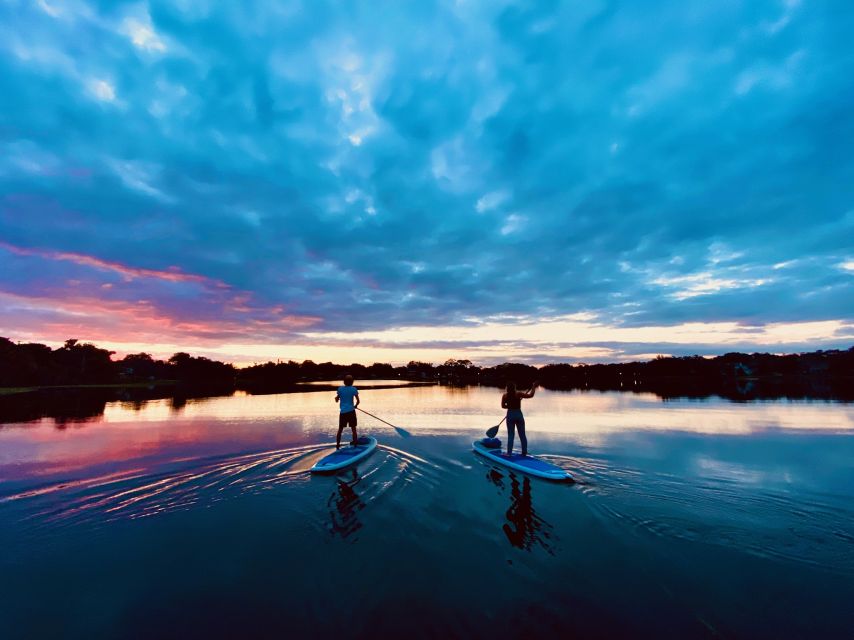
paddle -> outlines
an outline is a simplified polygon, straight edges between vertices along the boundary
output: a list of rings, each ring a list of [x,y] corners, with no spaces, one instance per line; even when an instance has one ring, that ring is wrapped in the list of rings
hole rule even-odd
[[[486,436],[490,438],[494,438],[496,436],[499,429],[502,423],[506,420],[506,415],[498,424],[494,426],[489,428],[486,432]]]
[[[499,424],[489,428],[486,432],[486,436],[490,438],[494,438],[496,436],[501,425],[506,419],[506,414]],[[528,391],[528,394],[533,389],[533,385]],[[534,385],[538,384],[535,381]]]
[[[380,421],[387,425],[392,427],[401,437],[411,437],[412,434],[407,431],[388,422],[356,406],[356,409]]]

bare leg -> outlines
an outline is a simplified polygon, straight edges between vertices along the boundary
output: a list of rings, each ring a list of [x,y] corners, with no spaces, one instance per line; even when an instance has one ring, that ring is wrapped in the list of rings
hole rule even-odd
[[[352,445],[356,445],[358,441],[357,432],[357,428],[355,425],[351,425],[352,437]]]
[[[340,425],[338,429],[337,435],[336,438],[336,449],[340,449],[340,442],[343,429],[343,425]]]

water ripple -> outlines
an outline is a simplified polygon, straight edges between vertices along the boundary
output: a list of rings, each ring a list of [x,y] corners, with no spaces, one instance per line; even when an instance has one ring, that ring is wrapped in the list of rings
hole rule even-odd
[[[831,496],[795,495],[784,490],[751,487],[731,478],[715,477],[699,477],[691,481],[664,473],[643,472],[628,468],[621,468],[602,460],[575,460],[575,467],[584,480],[582,490],[590,498],[594,511],[609,524],[627,528],[636,534],[683,540],[724,547],[760,557],[808,565],[837,573],[854,574],[854,536],[851,532],[854,513],[850,507]]]
[[[417,482],[419,488],[428,490],[438,485],[441,468],[417,455],[387,446],[381,445],[376,454],[370,458],[371,464],[344,469],[334,477],[335,485],[327,501],[329,516],[326,526],[328,532],[354,543],[363,527],[359,514],[373,504],[382,500],[401,500],[401,493]],[[329,478],[316,478],[318,483],[329,482]],[[388,518],[393,509],[387,511],[381,519]]]
[[[305,446],[218,458],[188,459],[180,461],[181,469],[156,473],[139,468],[93,477],[53,483],[0,496],[0,506],[21,531],[26,530],[27,536],[55,533],[67,527],[84,524],[96,529],[118,520],[133,520],[207,506],[243,495],[257,493],[290,483],[309,482],[309,470],[313,463],[329,451],[329,445]],[[374,503],[383,499],[402,500],[400,494],[414,483],[427,490],[438,485],[443,469],[416,454],[381,445],[374,454],[358,465],[343,470],[333,476],[311,478],[312,486],[322,491],[325,482],[332,485],[326,503],[328,517],[315,524],[336,536],[353,540],[362,527],[358,514]],[[312,501],[308,500],[308,511],[301,515],[311,520]]]
[[[22,524],[27,524],[35,530],[46,527],[89,522],[98,524],[123,519],[136,519],[188,508],[198,504],[209,504],[241,494],[256,492],[307,477],[310,466],[326,447],[313,445],[221,458],[189,461],[190,466],[177,471],[151,474],[138,469],[91,478],[56,483],[0,497],[0,504],[16,507]]]

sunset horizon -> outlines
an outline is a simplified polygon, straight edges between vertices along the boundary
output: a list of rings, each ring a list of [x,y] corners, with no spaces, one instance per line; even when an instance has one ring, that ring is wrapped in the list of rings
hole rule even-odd
[[[456,348],[453,342],[441,342],[436,346],[414,348],[403,346],[386,346],[377,342],[364,346],[334,348],[324,344],[268,345],[264,344],[226,345],[211,347],[176,344],[127,343],[76,337],[57,340],[23,339],[8,335],[0,336],[18,344],[29,343],[44,344],[55,349],[60,348],[70,339],[114,352],[114,360],[144,352],[156,359],[166,360],[176,353],[187,353],[192,356],[214,359],[243,368],[266,362],[285,361],[301,361],[330,362],[343,365],[380,363],[401,366],[413,361],[440,364],[449,360],[468,360],[478,366],[493,366],[504,363],[516,362],[536,366],[551,364],[605,364],[649,361],[656,358],[697,356],[712,358],[729,353],[791,355],[823,350],[845,350],[851,348],[854,340],[846,341],[784,343],[774,342],[723,342],[711,344],[650,343],[649,347],[668,347],[661,350],[623,352],[600,343],[574,347],[570,355],[567,350],[531,355],[525,346],[521,352],[518,346],[509,347],[507,342],[485,348],[481,342],[474,349],[469,342]],[[701,329],[693,326],[686,336],[693,335]],[[810,328],[817,332],[828,326],[823,324]],[[516,324],[505,328],[513,331]],[[774,333],[768,333],[769,341]]]

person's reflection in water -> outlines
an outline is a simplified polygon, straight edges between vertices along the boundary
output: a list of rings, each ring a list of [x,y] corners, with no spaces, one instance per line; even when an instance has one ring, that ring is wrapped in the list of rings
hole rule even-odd
[[[507,522],[501,527],[508,540],[514,547],[528,551],[539,545],[550,554],[554,555],[552,544],[553,536],[551,532],[553,528],[551,524],[539,517],[533,507],[531,481],[527,476],[523,476],[521,483],[516,475],[512,471],[509,475],[511,487],[511,503],[506,513]],[[493,469],[487,475],[490,481],[503,490],[504,486],[502,474]]]
[[[492,468],[487,473],[487,478],[494,484],[501,489],[502,493],[505,487],[503,480],[504,477],[502,473],[496,469]]]
[[[362,510],[365,505],[353,488],[362,480],[353,468],[350,472],[352,476],[350,480],[337,479],[336,491],[329,497],[328,506],[335,508],[330,508],[330,515],[331,519],[330,530],[334,535],[340,535],[344,540],[356,533],[363,526],[357,516],[358,511]]]

